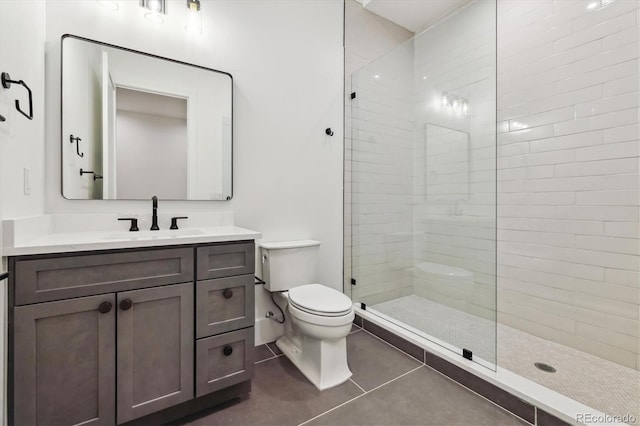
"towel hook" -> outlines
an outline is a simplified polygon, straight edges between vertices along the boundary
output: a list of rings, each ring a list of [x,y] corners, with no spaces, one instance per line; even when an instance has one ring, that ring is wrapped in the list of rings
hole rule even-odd
[[[12,80],[8,72],[2,72],[0,77],[2,85],[5,89],[9,89],[12,83],[21,85],[28,91],[29,103],[29,114],[26,113],[21,109],[19,100],[15,99],[15,105],[17,110],[28,119],[31,120],[33,119],[32,91],[23,80]]]
[[[76,142],[76,147],[77,155],[80,157],[84,157],[84,153],[80,153],[79,147],[79,143],[82,139],[79,137],[74,137],[71,133],[70,138],[70,143],[72,143]]]
[[[85,174],[92,174],[93,176],[93,180],[95,181],[98,179],[103,179],[103,176],[98,174],[93,171],[87,171],[80,168],[80,176],[82,176]]]

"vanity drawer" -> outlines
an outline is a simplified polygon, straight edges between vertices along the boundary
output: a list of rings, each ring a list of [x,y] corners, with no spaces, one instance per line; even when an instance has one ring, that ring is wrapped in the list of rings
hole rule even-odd
[[[194,273],[193,248],[173,248],[153,250],[100,253],[85,255],[64,256],[30,259],[17,259],[15,263],[15,304],[20,305],[135,289],[193,281]]]
[[[254,241],[229,244],[218,244],[207,246],[201,246],[197,248],[197,279],[201,280],[226,277],[239,275],[254,274],[255,250]]]
[[[245,329],[203,339],[197,340],[196,345],[196,398],[234,384],[249,380],[254,376],[254,327]]]
[[[253,326],[255,306],[254,301],[254,277],[252,274],[196,282],[196,337],[201,338],[241,328]]]

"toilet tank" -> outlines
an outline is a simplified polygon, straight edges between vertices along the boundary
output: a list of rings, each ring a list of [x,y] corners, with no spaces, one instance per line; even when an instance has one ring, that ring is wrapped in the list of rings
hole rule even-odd
[[[312,283],[317,283],[318,257],[320,242],[313,240],[303,240],[299,241],[269,242],[260,242],[261,251],[263,278],[267,290],[272,292],[285,291],[291,288]]]

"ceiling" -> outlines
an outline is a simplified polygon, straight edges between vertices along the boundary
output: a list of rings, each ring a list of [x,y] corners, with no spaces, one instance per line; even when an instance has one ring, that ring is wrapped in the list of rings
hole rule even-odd
[[[446,14],[469,2],[471,0],[355,0],[364,5],[364,8],[397,24],[414,33],[420,32],[433,24]]]

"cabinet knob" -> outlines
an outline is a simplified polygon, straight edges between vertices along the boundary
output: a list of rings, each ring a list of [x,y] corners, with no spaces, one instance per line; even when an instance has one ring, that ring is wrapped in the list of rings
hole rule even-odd
[[[120,302],[120,306],[121,310],[127,310],[131,308],[133,304],[133,302],[129,299],[125,299]]]
[[[233,291],[230,289],[225,289],[223,293],[224,298],[229,299],[233,296]]]
[[[99,305],[98,309],[100,313],[107,313],[111,311],[112,307],[112,303],[107,301],[108,302],[103,302]]]
[[[223,354],[226,356],[230,356],[233,352],[233,348],[229,345],[228,345],[223,348]]]

